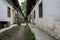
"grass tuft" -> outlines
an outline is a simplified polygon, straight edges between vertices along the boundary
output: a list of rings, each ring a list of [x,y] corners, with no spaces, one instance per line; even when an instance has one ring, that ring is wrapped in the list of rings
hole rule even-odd
[[[35,36],[34,33],[33,33],[28,25],[26,25],[25,28],[26,40],[35,40]]]

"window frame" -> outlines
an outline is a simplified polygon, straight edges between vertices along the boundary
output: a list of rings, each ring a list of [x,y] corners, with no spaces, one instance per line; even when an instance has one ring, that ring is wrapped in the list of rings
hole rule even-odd
[[[34,9],[34,19],[36,18],[36,14],[35,13],[36,13]]]
[[[42,18],[43,16],[43,6],[42,1],[39,5],[39,18]],[[41,8],[41,9],[40,10],[40,8]],[[41,11],[41,12],[40,13],[40,11]]]
[[[11,8],[9,7],[7,7],[8,15],[8,17],[11,17]]]

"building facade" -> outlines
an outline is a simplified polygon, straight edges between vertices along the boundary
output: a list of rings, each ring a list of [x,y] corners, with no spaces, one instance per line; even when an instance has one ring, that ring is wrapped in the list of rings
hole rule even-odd
[[[22,12],[18,4],[17,0],[16,1],[12,0],[0,0],[0,28],[1,28],[7,27],[15,23],[19,22],[18,19],[18,18],[21,18],[23,20]],[[20,16],[21,17],[19,17],[19,16]]]
[[[31,23],[35,23],[37,27],[43,30],[49,34],[57,39],[59,39],[60,40],[60,0],[38,0],[36,4],[28,17],[29,20],[30,18]],[[31,19],[30,17],[31,15]]]

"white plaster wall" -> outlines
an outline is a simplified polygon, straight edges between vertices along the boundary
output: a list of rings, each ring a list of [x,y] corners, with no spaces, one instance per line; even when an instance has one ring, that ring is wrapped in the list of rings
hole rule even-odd
[[[0,0],[0,21],[7,21],[11,23],[9,24],[13,24],[14,22],[14,17],[16,12],[19,16],[19,17],[23,19],[23,17],[21,13],[18,9],[15,10],[11,4],[10,4],[5,0]],[[11,8],[11,13],[11,17],[8,17],[8,11],[7,7]],[[14,10],[14,14],[12,11],[12,10]],[[18,12],[17,13],[17,11],[18,11]]]
[[[7,7],[10,7],[12,9],[14,8],[5,0],[0,0],[0,21],[9,21],[10,23],[11,19],[11,18],[8,17],[8,12]]]
[[[36,25],[40,28],[44,30],[51,35],[58,39],[60,38],[60,0],[44,0],[39,0],[35,6],[32,12],[31,11],[31,15],[35,9],[36,13],[36,17],[34,21],[35,21]],[[42,1],[43,5],[43,18],[39,18],[39,5],[41,2]]]

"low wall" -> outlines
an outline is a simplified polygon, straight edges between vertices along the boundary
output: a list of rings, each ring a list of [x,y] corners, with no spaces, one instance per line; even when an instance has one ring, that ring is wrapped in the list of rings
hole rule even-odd
[[[8,33],[12,31],[13,28],[17,26],[18,25],[11,25],[10,27],[4,28],[0,30],[0,39],[4,36],[8,34]]]

